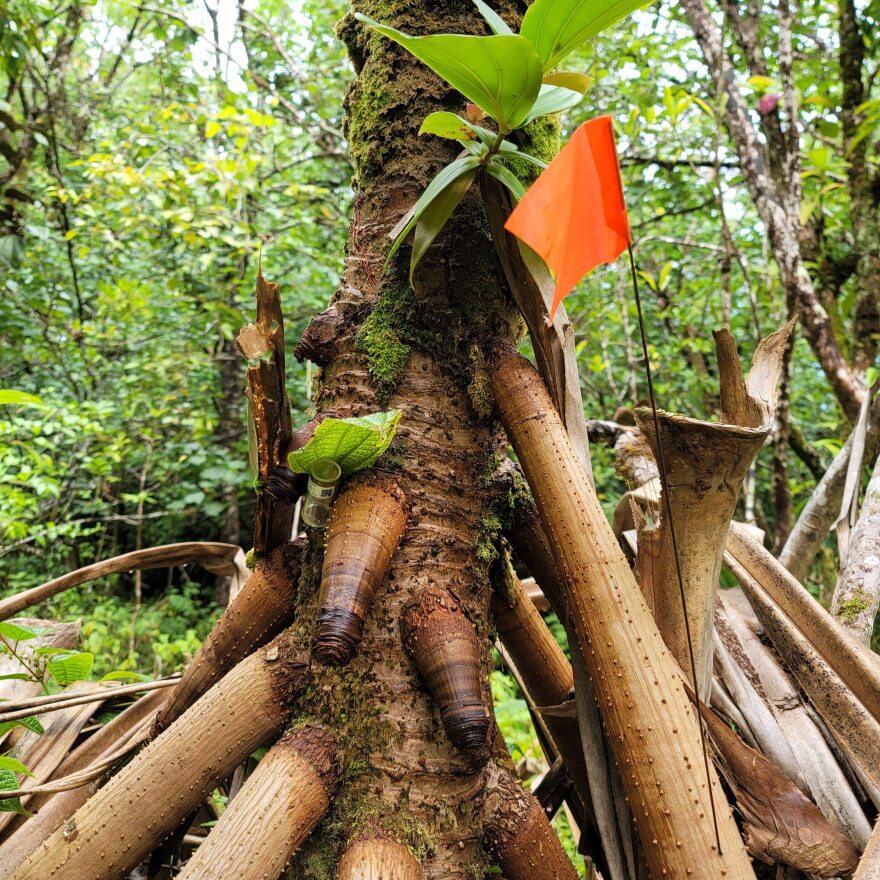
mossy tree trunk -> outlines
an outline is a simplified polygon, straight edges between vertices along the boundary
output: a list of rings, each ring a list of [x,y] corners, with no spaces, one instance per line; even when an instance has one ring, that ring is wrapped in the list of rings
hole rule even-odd
[[[318,414],[347,417],[395,407],[403,413],[391,451],[356,482],[388,487],[390,481],[406,498],[409,523],[366,618],[362,640],[351,663],[340,669],[313,663],[314,689],[303,714],[334,729],[341,758],[341,788],[327,818],[296,858],[296,877],[329,878],[348,841],[380,832],[408,844],[421,862],[425,878],[479,877],[488,863],[481,844],[494,811],[484,805],[486,790],[495,789],[485,764],[494,734],[488,678],[491,669],[488,566],[495,554],[496,514],[492,475],[506,441],[492,413],[484,353],[493,339],[516,339],[524,330],[503,278],[476,186],[417,271],[412,289],[407,280],[408,247],[386,274],[382,272],[390,231],[436,173],[458,153],[457,145],[417,133],[424,116],[437,109],[463,110],[463,98],[396,45],[365,29],[349,14],[338,27],[358,74],[346,98],[348,140],[356,169],[354,214],[344,275],[328,310],[313,321],[297,350],[320,365],[316,397]],[[486,32],[470,0],[424,3],[393,0],[356,0],[351,7],[412,34]],[[447,717],[442,681],[429,691],[426,682],[446,638],[458,645],[467,644],[472,629],[484,711],[461,712],[463,735]],[[311,640],[318,607],[320,539],[314,540],[301,582],[297,624],[304,640]],[[544,123],[538,133],[557,146],[556,126]],[[500,10],[514,23],[522,10],[509,3]],[[406,640],[414,661],[405,650],[401,621],[411,624]],[[432,628],[439,632],[439,648],[427,643]]]

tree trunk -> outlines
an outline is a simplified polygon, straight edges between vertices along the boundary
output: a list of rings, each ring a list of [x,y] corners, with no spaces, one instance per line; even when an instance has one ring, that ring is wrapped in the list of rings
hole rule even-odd
[[[397,436],[388,454],[355,481],[362,505],[376,503],[371,512],[347,503],[366,532],[372,515],[404,535],[348,576],[325,565],[324,589],[320,590],[320,541],[315,540],[301,580],[297,627],[313,645],[314,698],[303,710],[336,733],[342,786],[322,827],[294,859],[298,876],[320,876],[316,864],[335,865],[340,858],[350,876],[372,876],[369,859],[387,857],[381,845],[362,842],[387,838],[409,846],[426,879],[473,877],[489,865],[482,838],[497,807],[483,804],[483,791],[507,799],[506,788],[492,782],[484,768],[495,727],[488,684],[490,666],[488,566],[495,554],[492,474],[503,448],[503,435],[493,417],[481,349],[493,338],[514,339],[523,328],[500,269],[478,193],[470,193],[419,267],[411,289],[405,268],[409,253],[401,253],[386,274],[382,269],[388,233],[442,165],[456,156],[456,145],[417,133],[424,116],[437,109],[463,110],[463,100],[404,50],[370,33],[349,14],[338,28],[359,76],[346,97],[348,139],[356,170],[356,197],[349,249],[343,277],[331,304],[307,329],[296,351],[320,365],[316,412],[345,418],[391,408],[403,411]],[[410,33],[485,32],[469,0],[424,4],[358,1],[351,7]],[[344,610],[347,623],[341,639],[327,628]],[[334,547],[348,540],[330,521]],[[469,661],[449,650],[450,641],[473,659]],[[410,872],[405,860],[394,862],[402,877]],[[554,861],[539,876],[558,876]],[[405,523],[398,518],[402,504],[409,513]],[[513,15],[513,3],[500,9]],[[364,858],[361,875],[355,858]]]
[[[856,640],[869,648],[880,601],[880,458],[878,458],[865,494],[859,519],[852,533],[847,557],[834,592],[832,604],[832,612],[840,624],[850,632]]]

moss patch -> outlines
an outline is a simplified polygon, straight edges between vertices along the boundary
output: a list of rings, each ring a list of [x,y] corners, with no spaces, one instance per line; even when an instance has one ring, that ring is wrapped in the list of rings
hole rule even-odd
[[[419,863],[435,853],[435,838],[430,829],[409,815],[406,798],[394,804],[368,792],[363,785],[348,784],[334,800],[331,816],[319,826],[318,833],[312,835],[294,859],[295,872],[292,876],[306,880],[334,880],[338,862],[347,840],[354,839],[362,832],[385,835],[405,844]]]
[[[498,548],[497,543],[502,525],[501,519],[495,513],[489,512],[480,519],[480,527],[476,543],[476,556],[479,563],[487,570],[498,556]]]
[[[383,301],[370,315],[360,329],[355,341],[355,349],[367,355],[369,373],[375,385],[381,402],[385,405],[405,371],[411,347],[402,341],[393,325],[387,301]]]
[[[486,358],[481,348],[474,343],[470,348],[470,372],[471,378],[467,389],[474,410],[482,418],[488,418],[492,412],[494,403]]]
[[[512,134],[510,139],[516,143],[520,150],[546,163],[550,162],[559,151],[561,142],[561,121],[558,113],[536,119],[524,128]],[[506,154],[500,154],[503,162],[527,187],[540,175],[541,169],[533,164]]]
[[[386,151],[382,139],[376,135],[385,127],[385,116],[394,99],[377,76],[367,76],[363,75],[351,92],[348,107],[346,134],[350,145],[349,149],[358,178],[362,180],[379,173]]]
[[[838,616],[842,621],[849,622],[855,619],[872,604],[872,597],[866,592],[862,590],[857,590],[851,597],[843,601],[839,607]]]

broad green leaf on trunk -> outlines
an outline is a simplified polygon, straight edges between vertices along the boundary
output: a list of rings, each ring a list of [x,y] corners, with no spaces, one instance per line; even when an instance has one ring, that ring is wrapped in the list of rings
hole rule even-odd
[[[475,155],[461,156],[442,169],[431,182],[413,206],[389,233],[393,243],[385,262],[384,267],[386,269],[399,248],[430,203],[436,197],[451,183],[461,176],[478,167],[480,160]]]
[[[489,27],[495,35],[513,35],[514,32],[493,9],[481,0],[474,0],[476,6]]]
[[[478,136],[474,126],[470,122],[454,113],[447,111],[438,111],[428,115],[423,122],[419,131],[419,135],[426,134],[431,134],[448,139],[457,140],[474,140]]]
[[[65,687],[77,681],[87,678],[91,670],[94,659],[93,654],[86,652],[80,652],[48,661],[47,670],[60,686]]]
[[[523,37],[517,35],[485,36],[442,34],[418,37],[411,36],[358,13],[356,17],[405,48],[495,120],[503,130],[508,131],[518,127],[526,117],[539,92],[542,74],[541,63],[533,45]]]
[[[13,389],[7,390],[0,390],[0,405],[6,404],[9,405],[28,405],[41,407],[45,405],[40,397]]]
[[[433,242],[469,189],[476,175],[475,168],[451,183],[436,197],[422,214],[416,226],[410,264],[409,277],[411,285],[414,271],[422,257]]]
[[[20,626],[9,621],[2,621],[0,624],[0,634],[5,640],[13,642],[21,642],[36,638],[37,633],[29,629]]]
[[[526,11],[519,33],[528,39],[535,47],[545,71],[550,70],[568,54],[591,38],[645,4],[645,0],[550,0],[535,0]]]
[[[523,123],[526,124],[541,116],[565,111],[579,104],[583,99],[583,93],[559,86],[549,85],[542,85],[539,96]]]
[[[525,187],[513,172],[495,160],[490,160],[487,164],[486,169],[488,173],[502,183],[511,193],[517,202],[521,200],[525,194]]]
[[[291,453],[288,458],[289,467],[297,473],[308,473],[317,461],[330,458],[339,465],[343,474],[349,474],[371,466],[388,447],[393,439],[401,414],[400,409],[386,412],[377,412],[367,416],[344,419],[327,418],[319,424],[306,446]]]

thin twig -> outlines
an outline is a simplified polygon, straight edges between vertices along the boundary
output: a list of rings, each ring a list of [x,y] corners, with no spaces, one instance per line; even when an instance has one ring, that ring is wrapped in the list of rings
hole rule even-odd
[[[18,701],[14,704],[17,708],[0,713],[0,724],[16,720],[36,714],[40,715],[91,702],[100,699],[104,700],[130,694],[150,691],[176,685],[181,677],[177,675],[169,678],[126,685],[114,685],[110,682],[94,690],[70,696],[59,694]]]
[[[0,791],[0,799],[29,797],[38,794],[53,794],[71,790],[87,784],[102,775],[109,768],[148,739],[151,733],[153,719],[150,715],[142,721],[120,748],[106,757],[95,762],[84,769],[49,783],[22,789],[9,789]]]
[[[693,684],[695,692],[698,688],[696,667],[681,568],[677,536],[675,531],[669,494],[669,487],[657,407],[650,364],[648,347],[633,251],[630,244],[628,251],[646,373],[646,379],[657,441],[657,461],[662,490],[662,497],[669,524],[671,541],[682,608]],[[716,839],[718,854],[722,854],[720,833],[712,788],[705,728],[699,710],[697,710],[697,721],[700,733],[705,772]]]

